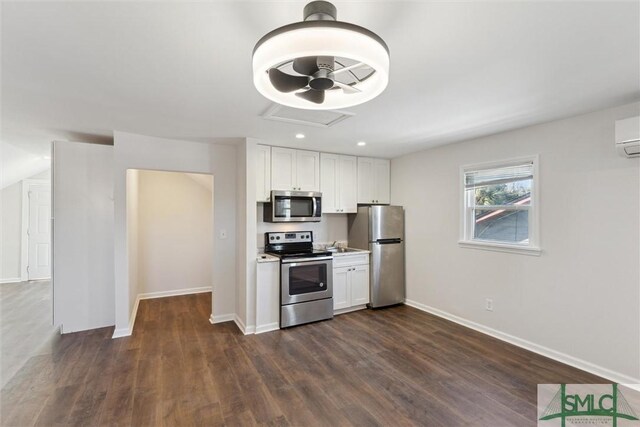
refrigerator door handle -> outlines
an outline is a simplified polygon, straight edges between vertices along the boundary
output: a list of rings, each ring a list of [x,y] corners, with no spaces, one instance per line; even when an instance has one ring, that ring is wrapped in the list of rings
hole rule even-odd
[[[393,238],[391,239],[379,239],[374,242],[374,243],[379,244],[397,244],[402,243],[402,239],[400,238]]]

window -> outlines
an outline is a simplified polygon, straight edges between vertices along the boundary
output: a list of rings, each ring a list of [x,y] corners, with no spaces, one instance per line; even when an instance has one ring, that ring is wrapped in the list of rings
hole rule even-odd
[[[487,165],[466,166],[462,168],[463,201],[461,246],[516,252],[539,254],[537,234],[537,158],[528,158]]]

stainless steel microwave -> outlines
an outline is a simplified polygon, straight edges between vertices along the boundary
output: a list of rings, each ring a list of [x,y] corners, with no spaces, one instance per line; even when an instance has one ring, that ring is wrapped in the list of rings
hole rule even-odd
[[[273,190],[271,193],[270,202],[264,204],[264,222],[319,222],[321,219],[321,199],[322,193],[318,192],[290,191],[279,191]]]

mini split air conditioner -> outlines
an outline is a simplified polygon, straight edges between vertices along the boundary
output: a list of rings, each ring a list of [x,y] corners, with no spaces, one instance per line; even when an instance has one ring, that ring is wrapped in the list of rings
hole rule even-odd
[[[640,157],[640,116],[632,117],[625,119],[615,121],[615,144],[618,152],[621,156],[628,157]]]

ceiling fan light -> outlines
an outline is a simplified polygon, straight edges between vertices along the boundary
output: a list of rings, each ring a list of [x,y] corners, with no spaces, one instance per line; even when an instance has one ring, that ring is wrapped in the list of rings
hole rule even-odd
[[[367,29],[344,22],[326,20],[324,21],[305,21],[284,26],[267,34],[257,43],[253,53],[253,78],[255,87],[265,97],[277,103],[291,107],[306,109],[338,109],[359,105],[376,97],[387,87],[389,76],[389,51],[383,40]],[[294,59],[315,56],[322,56],[346,58],[365,64],[376,71],[364,80],[358,82],[356,86],[359,92],[355,91],[346,94],[341,90],[327,90],[324,102],[316,104],[292,93],[283,93],[275,89],[269,79],[269,70]]]

